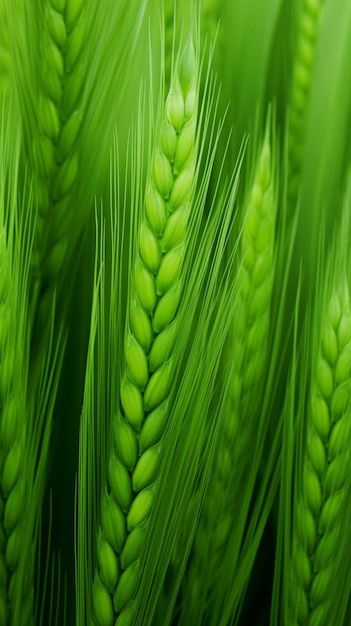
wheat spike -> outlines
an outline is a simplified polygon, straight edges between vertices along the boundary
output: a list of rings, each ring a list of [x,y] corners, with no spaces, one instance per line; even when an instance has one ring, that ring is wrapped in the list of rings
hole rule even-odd
[[[197,603],[202,601],[204,585],[209,583],[205,562],[214,573],[220,562],[230,533],[235,531],[235,523],[240,511],[240,505],[238,501],[239,491],[248,466],[248,449],[253,446],[256,424],[255,420],[256,398],[266,361],[274,269],[274,247],[277,204],[271,141],[271,130],[269,121],[265,138],[258,158],[254,179],[245,204],[243,231],[241,237],[236,291],[237,297],[232,326],[229,334],[230,356],[233,361],[232,378],[227,409],[224,413],[211,476],[194,544],[191,566],[187,580],[187,595],[194,619]],[[219,494],[221,503],[219,509],[217,505]]]
[[[84,47],[85,31],[85,2],[70,0],[62,2],[56,0],[45,0],[42,13],[44,35],[41,41],[42,75],[41,93],[38,104],[38,120],[39,132],[32,145],[34,167],[38,177],[39,213],[36,249],[38,257],[36,261],[45,284],[55,283],[62,266],[66,251],[69,233],[72,192],[77,178],[79,161],[76,145],[81,123],[80,101],[85,77],[85,66],[82,52]]]
[[[348,480],[351,462],[349,439],[351,430],[350,411],[351,389],[351,310],[348,284],[345,275],[334,276],[334,286],[325,310],[322,325],[319,350],[316,361],[308,407],[304,452],[301,462],[301,480],[294,498],[294,516],[289,593],[289,612],[291,623],[314,625],[328,623],[333,610],[331,589],[338,574],[338,551],[345,519]]]
[[[289,206],[292,210],[296,202],[299,187],[306,130],[306,121],[310,91],[311,87],[318,36],[320,17],[324,0],[303,0],[299,15],[296,48],[290,91],[289,112],[289,131],[288,138],[289,175],[288,197]]]
[[[102,501],[100,541],[100,554],[110,554],[109,558],[98,558],[99,568],[95,578],[94,613],[98,624],[111,624],[117,614],[117,624],[124,624],[131,609],[129,604],[135,592],[138,579],[139,556],[156,486],[156,480],[162,452],[162,436],[167,418],[167,402],[173,371],[172,353],[177,331],[177,311],[182,291],[181,274],[185,251],[187,226],[194,186],[197,150],[196,127],[198,100],[198,61],[195,54],[193,40],[190,36],[183,48],[176,64],[170,91],[167,97],[158,134],[155,143],[145,195],[145,214],[139,230],[139,247],[135,261],[124,348],[125,369],[120,388],[121,407],[113,421],[114,443],[108,470],[108,488]]]

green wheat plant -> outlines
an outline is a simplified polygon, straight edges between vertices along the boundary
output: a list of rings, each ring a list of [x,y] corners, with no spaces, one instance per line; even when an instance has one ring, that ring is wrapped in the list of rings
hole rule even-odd
[[[0,0],[0,626],[348,626],[351,620],[351,262],[351,83],[348,77],[351,54],[351,3],[340,0],[41,0]]]

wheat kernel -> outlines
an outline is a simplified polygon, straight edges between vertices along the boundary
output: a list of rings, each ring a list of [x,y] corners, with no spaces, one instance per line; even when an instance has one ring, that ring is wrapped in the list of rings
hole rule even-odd
[[[154,156],[153,161],[153,175],[157,189],[163,198],[166,199],[168,198],[173,184],[173,177],[171,165],[169,161],[165,155],[159,150]]]
[[[149,358],[149,368],[150,372],[153,372],[165,362],[170,356],[176,341],[177,325],[175,319],[171,324],[162,330],[155,338],[150,351]]]
[[[129,512],[127,518],[127,526],[129,533],[137,526],[143,522],[149,515],[152,505],[154,497],[154,491],[153,486],[142,490],[143,491],[139,492],[133,501]]]
[[[179,82],[182,89],[184,93],[188,92],[193,85],[196,74],[196,61],[194,48],[193,43],[191,39],[189,39],[186,44],[181,54],[179,62],[178,72]]]
[[[149,227],[144,223],[143,223],[141,228],[139,244],[141,257],[147,268],[154,274],[156,274],[160,264],[161,260],[161,253],[159,244],[158,240],[153,233]]]
[[[175,130],[173,126],[164,120],[161,127],[160,132],[160,142],[161,148],[165,155],[171,162],[174,160],[175,154],[177,147],[177,135]]]
[[[139,558],[142,546],[145,540],[146,528],[146,524],[138,524],[127,537],[121,556],[121,565],[123,569],[125,569]]]
[[[178,247],[178,248],[171,250],[163,257],[157,274],[156,281],[157,294],[160,296],[170,289],[171,286],[179,279],[182,267],[184,251],[182,247]]]
[[[179,175],[175,180],[171,190],[171,194],[169,200],[169,207],[170,211],[173,211],[180,207],[183,204],[190,200],[192,194],[194,177],[194,165],[189,164]]]
[[[313,558],[314,568],[317,572],[321,570],[327,566],[329,562],[333,560],[338,548],[338,544],[340,540],[340,529],[339,525],[338,525],[324,535],[322,540],[318,542]]]
[[[311,404],[311,414],[313,423],[319,435],[323,441],[327,441],[329,434],[331,425],[329,412],[327,403],[325,401],[321,396],[314,393],[312,397]],[[329,367],[327,371],[328,374]]]
[[[126,417],[128,421],[133,427],[135,430],[139,430],[144,419],[143,398],[137,386],[126,377],[124,377],[121,386],[121,403]]]
[[[131,604],[123,609],[122,613],[118,616],[114,626],[132,626],[135,615],[133,604]]]
[[[132,480],[133,490],[137,493],[155,481],[159,469],[161,458],[159,445],[155,445],[144,452],[138,461],[133,473]]]
[[[319,533],[322,534],[332,529],[335,523],[338,519],[340,515],[340,512],[344,503],[345,494],[343,490],[335,493],[329,497],[324,504],[320,514],[319,521]]]
[[[310,508],[314,515],[317,516],[321,508],[322,504],[322,497],[321,486],[317,476],[312,467],[305,467],[304,471],[303,488],[304,495],[308,508]]]
[[[184,101],[182,95],[179,93],[174,92],[170,92],[167,98],[166,105],[166,115],[169,122],[175,129],[177,133],[179,133],[184,123]]]
[[[67,26],[69,32],[74,27],[77,20],[85,4],[85,0],[66,0],[65,9],[65,17]]]
[[[308,435],[308,454],[314,469],[320,478],[324,473],[327,462],[326,453],[325,448],[318,434],[315,429],[310,429]]]
[[[304,503],[299,503],[296,518],[296,534],[301,547],[305,550],[310,554],[312,553],[315,547],[317,538],[317,530],[315,518],[309,508],[306,507]]]
[[[252,286],[256,288],[262,283],[267,280],[270,274],[272,266],[273,266],[273,262],[271,254],[267,253],[258,257],[253,268],[252,275]]]
[[[177,172],[183,168],[192,152],[193,152],[195,140],[196,128],[195,122],[191,120],[183,128],[178,138],[178,141],[174,159],[174,166]]]
[[[326,474],[324,480],[324,488],[325,496],[328,497],[334,493],[338,489],[343,488],[347,477],[347,471],[349,459],[349,454],[338,455],[338,456],[328,464]]]
[[[145,266],[139,263],[135,271],[135,288],[137,296],[141,303],[148,313],[152,313],[156,305],[157,299],[155,283],[152,276]]]
[[[271,243],[274,238],[274,220],[269,216],[262,220],[261,219],[260,227],[254,241],[255,250],[259,254],[265,253],[269,249],[271,248]],[[273,204],[274,206],[273,194],[268,192],[264,195],[263,204],[266,200],[270,208]],[[268,194],[270,196],[267,198]]]
[[[309,39],[314,40],[316,36],[316,25],[315,20],[312,15],[308,15],[308,13],[304,13],[301,18],[300,21],[300,27],[301,31],[306,38]]]
[[[6,559],[9,569],[13,571],[17,568],[21,551],[22,551],[22,541],[21,543],[22,531],[20,525],[17,525],[9,536],[7,542],[5,556],[6,554]]]
[[[22,480],[19,480],[11,491],[6,501],[4,514],[4,518],[3,522],[5,530],[9,533],[11,533],[15,527],[17,525],[22,513],[24,499],[23,484]]]
[[[112,455],[109,462],[108,473],[108,478],[113,498],[117,505],[121,507],[123,511],[127,511],[129,509],[132,499],[132,487],[130,474],[114,455]]]
[[[65,160],[72,149],[77,139],[78,134],[80,129],[83,117],[81,111],[77,110],[72,113],[72,114],[66,123],[63,127],[60,137],[57,149],[59,157],[61,162]]]
[[[148,315],[141,305],[134,299],[131,305],[130,310],[130,321],[132,330],[137,340],[140,344],[146,353],[148,353],[153,340],[153,332],[151,323],[150,319]]]
[[[114,443],[116,451],[119,457],[128,469],[132,471],[136,463],[138,454],[136,438],[131,427],[121,415],[119,415],[114,424]]]
[[[86,77],[86,63],[82,61],[78,63],[74,70],[71,74],[66,74],[65,89],[63,95],[62,106],[65,114],[67,118],[71,115],[76,107],[78,99],[82,91],[83,85],[85,81]]]
[[[294,80],[304,92],[308,92],[310,85],[310,73],[309,68],[299,61],[294,68]]]
[[[145,411],[149,412],[153,410],[167,398],[172,377],[172,361],[170,359],[161,366],[150,378],[144,394],[144,405]]]
[[[125,357],[127,366],[132,379],[138,387],[139,389],[143,390],[146,385],[148,378],[148,365],[146,356],[144,350],[136,340],[132,334],[128,333],[125,342]]]
[[[97,574],[96,574],[94,579],[92,597],[93,608],[94,614],[99,625],[100,626],[113,626],[114,616],[112,601],[111,597],[107,590],[101,582]]]
[[[250,329],[247,335],[247,342],[246,344],[248,353],[255,354],[258,348],[259,348],[265,344],[268,333],[269,327],[269,320],[266,315],[262,315],[261,318],[257,319]],[[258,369],[261,369],[262,358],[262,354],[260,354],[258,362]]]
[[[341,318],[338,330],[338,341],[340,349],[345,348],[347,344],[351,341],[351,319],[350,315],[343,315],[343,317]]]
[[[86,30],[84,21],[80,21],[75,27],[68,37],[66,45],[65,54],[65,60],[66,70],[69,74],[73,70],[76,64],[79,59],[84,43]]]
[[[311,586],[310,593],[310,607],[315,608],[325,597],[326,599],[328,591],[333,575],[333,571],[331,567],[327,567],[315,575]]]
[[[270,301],[271,293],[269,289],[267,289],[267,285],[268,284],[264,283],[257,287],[252,295],[251,300],[249,304],[249,308],[248,313],[249,321],[256,319],[263,311],[267,311],[269,307]]]
[[[162,249],[164,253],[175,247],[184,241],[189,218],[189,207],[182,206],[169,216],[164,232],[162,240]]]
[[[106,586],[112,593],[117,583],[119,576],[119,569],[117,556],[110,544],[106,539],[103,532],[100,531],[98,539],[97,550],[97,557],[100,570],[99,574],[100,579]]]
[[[321,603],[315,607],[310,610],[308,617],[308,626],[320,626],[325,622],[327,611],[327,606],[325,603]]]
[[[166,209],[164,201],[159,193],[150,185],[147,188],[145,196],[145,207],[146,213],[148,220],[152,227],[155,231],[157,235],[161,236],[163,232],[166,222],[167,216]]]
[[[323,354],[327,361],[334,364],[338,357],[338,343],[336,334],[334,329],[330,323],[325,325],[322,337],[322,342]]]
[[[185,101],[185,106],[184,111],[185,121],[189,120],[195,113],[196,112],[197,102],[197,93],[196,89],[190,89],[186,96]]]
[[[117,613],[121,612],[123,608],[127,605],[133,595],[135,591],[138,580],[138,562],[135,562],[126,569],[123,573],[120,579],[113,597],[114,608]]]
[[[101,522],[106,538],[117,553],[121,551],[126,535],[126,523],[124,515],[120,508],[111,498],[106,491],[102,499],[101,510]]]
[[[311,582],[312,576],[311,564],[309,559],[307,555],[301,546],[295,546],[295,550],[293,559],[294,567],[296,578],[304,589],[308,590]]]
[[[341,317],[341,310],[339,298],[335,292],[333,292],[332,296],[330,299],[328,306],[328,318],[335,329],[338,325]]]
[[[336,422],[331,431],[330,438],[328,444],[328,458],[330,459],[334,458],[343,451],[348,448],[351,431],[349,420],[345,419],[341,419]]]
[[[336,385],[338,385],[350,378],[351,374],[351,349],[346,349],[341,352],[336,363],[334,376]]]
[[[166,294],[162,296],[157,305],[154,316],[153,323],[153,328],[156,333],[158,333],[169,324],[173,321],[178,307],[181,294],[181,286],[178,281]]]
[[[52,140],[56,141],[59,135],[60,129],[60,124],[58,115],[56,107],[50,99],[41,97],[39,103],[39,107],[38,109],[40,125],[42,130],[47,137]]]
[[[158,442],[161,438],[165,429],[167,421],[167,404],[164,402],[148,415],[142,427],[139,440],[139,443],[140,455],[151,446]]]
[[[309,39],[301,38],[298,43],[297,50],[297,56],[305,66],[309,68],[310,72],[311,72],[315,56],[315,48],[313,44]]]
[[[42,47],[43,53],[43,59],[46,64],[47,68],[56,73],[61,80],[63,78],[65,71],[63,59],[61,52],[53,41],[49,37],[44,43]]]
[[[59,48],[63,49],[65,45],[67,36],[66,28],[64,20],[62,14],[54,9],[48,9],[46,15],[46,17],[48,30],[52,39]]]

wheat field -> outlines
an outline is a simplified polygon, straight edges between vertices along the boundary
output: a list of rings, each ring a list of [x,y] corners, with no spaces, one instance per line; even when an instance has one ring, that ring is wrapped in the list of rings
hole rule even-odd
[[[348,626],[351,622],[351,270],[351,3],[339,0],[0,0],[0,626]]]

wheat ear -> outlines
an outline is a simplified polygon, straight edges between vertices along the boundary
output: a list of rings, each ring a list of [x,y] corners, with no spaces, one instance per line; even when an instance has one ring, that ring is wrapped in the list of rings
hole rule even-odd
[[[0,130],[0,524],[0,624],[18,624],[15,615],[21,605],[22,623],[32,624],[33,612],[33,561],[25,556],[26,530],[23,522],[27,498],[26,489],[30,483],[26,470],[28,465],[26,461],[28,416],[26,402],[26,391],[27,371],[25,326],[27,309],[26,304],[26,281],[28,270],[21,253],[28,254],[23,238],[23,224],[17,223],[17,197],[19,146],[19,134],[14,133],[12,125],[14,121],[7,113],[2,119]],[[27,209],[30,216],[31,205],[28,199]],[[13,136],[15,141],[9,143]]]
[[[255,434],[255,423],[254,418],[257,405],[255,398],[262,378],[267,356],[270,311],[275,265],[275,237],[277,206],[275,171],[272,150],[271,127],[268,123],[266,135],[259,157],[253,182],[245,208],[245,214],[239,254],[237,282],[237,299],[234,311],[233,322],[229,336],[229,342],[233,363],[232,383],[229,392],[229,406],[223,417],[222,430],[215,462],[218,475],[224,477],[225,485],[229,478],[226,468],[226,459],[231,459],[230,465],[237,476],[237,471],[244,472],[247,468],[247,453]],[[231,499],[235,495],[230,488],[228,495]]]
[[[77,141],[82,119],[80,108],[81,97],[85,76],[85,67],[83,51],[85,38],[85,0],[45,0],[42,5],[42,13],[43,35],[41,39],[42,80],[37,110],[38,126],[38,135],[33,139],[32,152],[34,167],[38,181],[38,207],[37,234],[34,251],[34,262],[45,287],[56,283],[65,257],[70,229],[72,204],[72,194],[77,178],[79,164]]]
[[[203,596],[204,579],[208,581],[208,573],[205,567],[205,561],[211,572],[215,571],[227,542],[229,534],[234,529],[233,502],[236,502],[243,474],[247,468],[247,452],[252,443],[256,424],[253,418],[256,406],[252,401],[257,394],[266,360],[274,268],[274,246],[277,203],[276,196],[276,184],[272,159],[271,134],[270,124],[267,124],[267,132],[258,159],[253,182],[244,208],[244,222],[239,253],[239,265],[236,287],[236,303],[229,341],[230,357],[233,361],[232,382],[229,391],[229,404],[223,415],[213,467],[193,548],[193,558],[188,580],[189,603],[195,612],[197,604]],[[217,506],[219,494],[221,494],[221,506]],[[236,506],[236,517],[240,511]]]
[[[290,567],[289,606],[289,623],[313,626],[329,623],[333,608],[333,595],[330,591],[339,572],[337,554],[343,531],[351,463],[351,448],[350,444],[351,424],[350,402],[351,398],[351,309],[349,289],[345,275],[334,276],[334,286],[325,310],[320,339],[320,344],[313,377],[306,420],[304,447],[300,473],[297,477],[297,488],[293,506],[295,512],[292,536],[292,550]]]
[[[137,586],[139,558],[149,515],[152,505],[162,450],[162,437],[167,421],[167,400],[172,380],[173,364],[172,353],[177,331],[177,311],[182,291],[181,275],[186,243],[186,234],[194,188],[196,159],[197,155],[196,128],[198,101],[198,64],[191,36],[178,58],[156,139],[145,194],[145,216],[141,222],[130,297],[124,349],[125,370],[122,379],[120,393],[121,404],[113,421],[113,447],[108,469],[108,483],[101,507],[101,525],[98,542],[98,566],[94,587],[94,611],[97,624],[106,626],[112,624],[118,614],[117,624],[128,623],[133,610],[130,603]]]
[[[306,128],[306,119],[315,58],[320,17],[323,0],[303,0],[298,21],[298,30],[295,56],[290,90],[289,107],[289,122],[288,145],[289,170],[288,193],[288,202],[290,210],[293,210],[296,202],[299,187]]]

